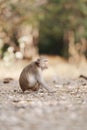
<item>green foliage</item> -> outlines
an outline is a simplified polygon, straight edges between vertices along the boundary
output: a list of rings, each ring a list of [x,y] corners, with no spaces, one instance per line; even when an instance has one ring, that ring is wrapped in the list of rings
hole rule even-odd
[[[64,38],[65,33],[67,33],[67,31],[73,31],[75,36],[75,42],[80,42],[81,38],[83,38],[87,39],[87,1],[85,0],[49,0],[45,1],[39,0],[38,1],[34,0],[28,0],[30,1],[24,0],[20,0],[22,1],[16,0],[17,1],[13,0],[6,1],[8,0],[2,0],[0,3],[0,33],[4,34],[4,36],[2,35],[1,34],[0,39],[3,39],[4,42],[2,43],[8,43],[9,46],[11,46],[11,43],[15,44],[15,46],[19,46],[17,34],[17,29],[23,25],[27,25],[31,24],[35,27],[39,28],[40,35],[39,40],[39,52],[42,53],[57,54],[65,56],[69,55],[68,54],[68,50],[65,43]],[[0,55],[1,53],[1,48],[0,50]]]
[[[53,51],[52,49],[55,48],[54,51],[54,53],[60,54],[61,55],[66,56],[68,52],[65,52],[64,48],[67,48],[66,45],[63,40],[64,39],[64,33],[68,33],[66,32],[69,31],[69,30],[74,32],[75,36],[75,41],[79,41],[80,43],[81,38],[85,38],[87,39],[87,7],[87,3],[86,1],[78,0],[59,0],[49,0],[48,4],[44,5],[43,10],[43,15],[44,13],[43,19],[40,19],[40,38],[39,42],[40,44],[40,48],[43,53],[47,53],[47,49],[49,53],[50,51],[50,47],[53,54]],[[60,52],[64,50],[64,52]],[[66,49],[67,51],[69,50],[67,49]],[[61,43],[61,47],[60,46],[60,45]],[[61,38],[62,40],[60,40]],[[60,48],[59,50],[59,46]],[[62,47],[62,50],[61,48]]]

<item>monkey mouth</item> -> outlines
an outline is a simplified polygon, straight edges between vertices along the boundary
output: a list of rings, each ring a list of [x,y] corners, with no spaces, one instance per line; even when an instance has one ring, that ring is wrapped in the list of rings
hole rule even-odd
[[[42,70],[48,69],[48,67],[46,65],[45,67],[41,67]]]
[[[46,66],[46,69],[48,69],[48,66]]]
[[[43,67],[43,69],[48,69],[48,66],[44,66],[46,67]]]

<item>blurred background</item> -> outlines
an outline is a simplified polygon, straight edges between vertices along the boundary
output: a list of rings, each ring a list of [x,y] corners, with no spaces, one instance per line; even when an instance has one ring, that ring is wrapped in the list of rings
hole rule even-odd
[[[0,0],[0,129],[3,130],[50,130],[87,130],[87,0]],[[47,70],[43,72],[45,78],[48,83],[49,88],[55,93],[49,93],[43,90],[36,92],[22,93],[18,83],[19,76],[23,68],[27,65],[33,60],[40,56],[47,57],[49,62],[48,65],[49,65]]]
[[[78,66],[81,63],[86,63],[87,51],[87,0],[28,0],[0,0],[0,59],[4,61],[4,62],[7,66],[11,63],[13,63],[17,60],[31,60],[40,55],[44,55],[48,56],[52,58],[51,62],[56,61],[58,61],[57,56],[63,58],[63,60],[67,60],[70,64],[74,63]],[[0,61],[2,67],[4,66],[3,65]],[[6,71],[5,74],[6,76]]]

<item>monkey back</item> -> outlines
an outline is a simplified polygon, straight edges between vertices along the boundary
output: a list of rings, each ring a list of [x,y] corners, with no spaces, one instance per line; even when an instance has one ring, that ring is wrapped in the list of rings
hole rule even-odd
[[[36,70],[38,70],[34,68],[37,66],[33,63],[35,62],[32,63],[24,68],[21,73],[19,79],[19,83],[21,88],[23,92],[26,90],[32,89],[32,91],[37,83],[35,76],[35,73],[37,73]]]

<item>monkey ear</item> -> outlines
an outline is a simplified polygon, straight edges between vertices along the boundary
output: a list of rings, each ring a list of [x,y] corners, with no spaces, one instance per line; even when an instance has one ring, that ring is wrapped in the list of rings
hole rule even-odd
[[[40,62],[40,58],[39,58],[35,61],[38,65]]]
[[[40,63],[40,61],[36,60],[35,63],[38,67]]]

